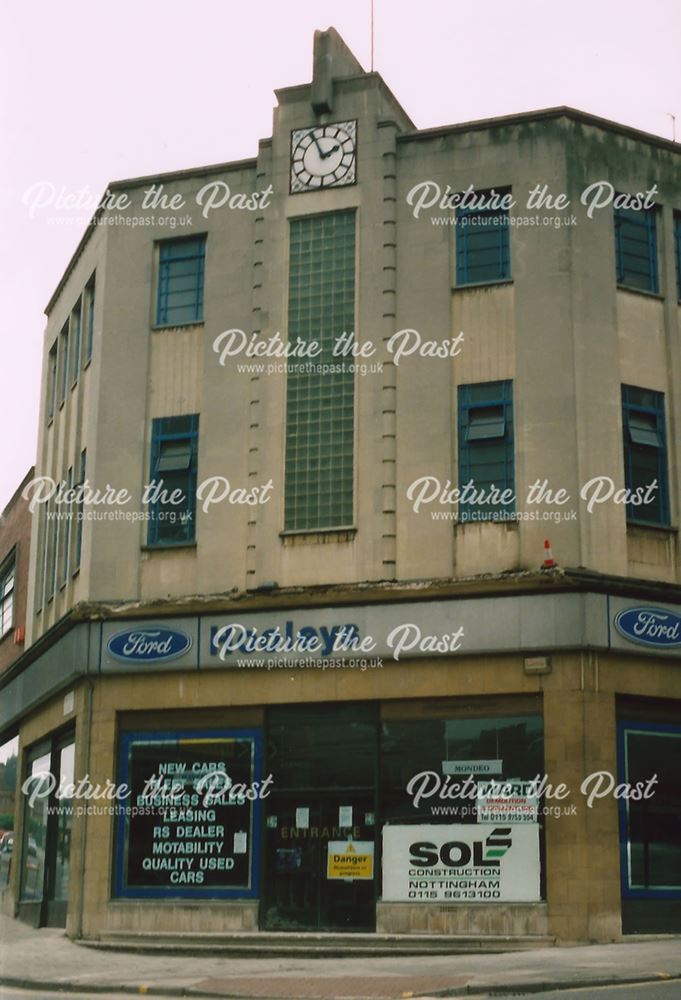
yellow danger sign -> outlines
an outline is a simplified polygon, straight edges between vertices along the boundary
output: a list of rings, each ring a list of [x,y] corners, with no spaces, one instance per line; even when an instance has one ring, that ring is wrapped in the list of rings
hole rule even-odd
[[[374,843],[370,841],[330,841],[328,845],[327,866],[327,879],[373,879]]]

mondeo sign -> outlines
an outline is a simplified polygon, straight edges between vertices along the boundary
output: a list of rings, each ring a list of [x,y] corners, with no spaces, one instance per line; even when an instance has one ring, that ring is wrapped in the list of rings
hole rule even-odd
[[[615,627],[620,635],[629,641],[641,645],[661,649],[670,649],[681,646],[681,615],[670,610],[652,607],[635,607],[623,610],[616,614],[614,621]]]

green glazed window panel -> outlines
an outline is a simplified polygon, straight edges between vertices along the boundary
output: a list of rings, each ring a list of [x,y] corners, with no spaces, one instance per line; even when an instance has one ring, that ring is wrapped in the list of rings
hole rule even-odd
[[[353,524],[354,372],[346,370],[325,374],[307,371],[302,363],[297,371],[289,371],[287,397],[285,519],[285,530],[310,530],[346,526]],[[333,357],[333,346],[343,333],[354,331],[355,287],[355,212],[347,211],[291,221],[290,247],[288,334],[290,341],[319,342],[322,351],[313,363],[329,363],[339,367],[342,359]]]
[[[508,490],[514,493],[513,386],[511,380],[483,383],[460,385],[458,392],[459,426],[459,487],[463,488],[471,479],[477,491],[489,492],[493,486],[501,492]],[[501,504],[481,502],[460,504],[460,514],[476,512],[478,519],[483,520],[482,513],[497,517],[515,511],[515,503]]]

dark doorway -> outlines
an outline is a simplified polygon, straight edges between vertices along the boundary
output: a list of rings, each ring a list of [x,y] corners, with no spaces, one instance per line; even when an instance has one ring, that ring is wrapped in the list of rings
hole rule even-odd
[[[269,712],[266,768],[274,775],[273,792],[266,800],[264,887],[261,926],[270,930],[374,931],[378,852],[375,843],[377,736],[377,709],[372,703],[277,707]]]

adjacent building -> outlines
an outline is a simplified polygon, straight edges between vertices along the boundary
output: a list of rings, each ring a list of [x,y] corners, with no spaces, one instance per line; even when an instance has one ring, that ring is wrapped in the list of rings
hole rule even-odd
[[[20,658],[25,645],[26,605],[31,527],[31,518],[22,492],[35,474],[32,467],[8,502],[0,517],[0,672],[9,678],[11,665]],[[0,901],[8,895],[14,852],[14,828],[16,809],[17,764],[18,740],[15,736],[0,747]]]
[[[278,90],[272,131],[252,159],[112,184],[48,305],[36,484],[27,491],[34,510],[25,652],[3,687],[2,734],[20,739],[20,779],[36,790],[49,771],[66,795],[24,797],[12,898],[18,916],[38,923],[62,923],[71,936],[320,930],[508,937],[533,941],[618,940],[625,934],[681,930],[681,577],[678,532],[681,497],[681,200],[678,145],[566,107],[419,131],[378,74],[365,72],[334,30],[315,35],[313,83]],[[68,800],[84,775],[92,794]]]

